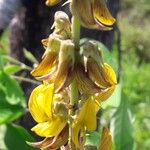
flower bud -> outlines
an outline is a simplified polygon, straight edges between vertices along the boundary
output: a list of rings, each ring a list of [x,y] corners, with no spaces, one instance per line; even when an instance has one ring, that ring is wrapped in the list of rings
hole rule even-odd
[[[54,31],[53,33],[57,35],[60,39],[70,39],[71,37],[71,23],[70,23],[68,15],[64,12],[62,11],[57,11],[55,14],[54,19],[54,23],[52,27],[52,28],[55,27]]]

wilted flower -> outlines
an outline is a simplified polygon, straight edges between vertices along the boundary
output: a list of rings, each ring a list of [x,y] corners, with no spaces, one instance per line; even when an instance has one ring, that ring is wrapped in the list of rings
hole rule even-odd
[[[108,64],[104,63],[102,58],[101,53],[98,49],[97,45],[92,41],[90,41],[83,44],[83,50],[81,54],[82,56],[82,62],[79,63],[75,69],[75,78],[78,84],[78,87],[81,94],[85,96],[87,95],[89,96],[93,96],[99,101],[103,101],[107,99],[113,92],[117,83],[116,79],[116,75],[114,71]]]
[[[110,13],[108,9],[104,0],[72,0],[71,3],[71,8],[72,14],[78,18],[81,24],[82,25],[87,28],[95,29],[110,30],[112,25],[114,24],[115,20]]]
[[[74,65],[74,43],[69,39],[70,37],[71,32],[70,29],[70,24],[68,16],[64,13],[58,12],[56,12],[55,16],[55,20],[54,24],[55,28],[54,32],[50,35],[48,39],[43,41],[44,45],[46,46],[46,50],[43,56],[43,58],[41,62],[31,73],[31,74],[39,79],[46,81],[50,83],[54,83],[55,87],[55,91],[57,91],[61,90],[68,85],[70,78],[69,78],[71,73],[72,73]],[[65,29],[64,27],[65,25]]]

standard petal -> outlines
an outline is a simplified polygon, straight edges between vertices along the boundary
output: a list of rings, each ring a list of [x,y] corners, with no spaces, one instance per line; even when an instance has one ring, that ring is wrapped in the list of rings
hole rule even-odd
[[[116,75],[113,69],[112,68],[112,67],[105,63],[104,64],[102,63],[99,67],[98,65],[94,59],[90,58],[89,58],[87,62],[87,70],[88,68],[89,77],[95,81],[98,85],[99,86],[102,88],[106,88],[112,86],[112,85],[116,85],[117,83]]]
[[[52,118],[52,101],[53,97],[54,87],[52,84],[50,85],[43,84],[37,87],[33,90],[29,99],[29,104],[28,102],[29,110],[30,112],[35,121],[39,122],[43,122],[51,118]]]
[[[82,94],[86,94],[89,95],[94,94],[101,91],[101,89],[89,78],[87,73],[84,71],[85,69],[82,65],[78,64],[77,67],[76,69],[75,67],[75,78],[77,82],[79,90]]]
[[[41,62],[31,73],[32,75],[36,77],[45,75],[49,73],[54,70],[57,62],[56,61],[57,53],[55,52],[51,52],[45,56]]]
[[[109,83],[105,81],[102,75],[100,68],[94,59],[90,58],[89,58],[87,62],[87,68],[89,76],[92,80],[98,84],[98,86],[102,88],[108,87],[111,85]]]
[[[103,128],[102,136],[101,141],[101,142],[100,146],[98,150],[112,150],[112,138],[109,130],[107,129],[109,128]]]
[[[104,0],[94,0],[94,4],[93,9],[94,18],[99,22],[107,26],[112,26],[114,24],[115,20],[110,13],[108,9]]]
[[[65,126],[66,125],[66,121],[61,120],[59,117],[55,117],[57,118],[53,118],[51,121],[40,123],[38,124],[31,129],[33,131],[38,135],[42,137],[50,137],[57,136],[62,130]]]

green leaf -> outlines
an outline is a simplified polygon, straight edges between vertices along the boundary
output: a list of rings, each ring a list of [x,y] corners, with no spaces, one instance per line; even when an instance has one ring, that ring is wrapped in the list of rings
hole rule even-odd
[[[108,99],[104,102],[102,104],[102,108],[104,108],[104,109],[108,107],[108,106],[115,107],[119,107],[121,100],[121,88],[122,90],[121,86],[122,88],[121,81],[117,86],[116,84],[116,88],[114,92],[109,99]]]
[[[3,150],[35,150],[35,148],[33,148],[27,145],[26,142],[27,141],[31,141],[33,142],[34,140],[30,134],[23,128],[17,125],[8,124],[6,125],[1,125],[0,128],[0,149]]]
[[[22,70],[21,66],[17,65],[14,65],[10,64],[4,67],[4,72],[7,74],[13,74],[21,70]]]
[[[6,96],[3,90],[1,88],[0,90],[0,124],[7,123],[17,119],[18,118],[23,114],[24,108],[22,106],[16,105],[12,105],[7,102],[5,96],[6,98]]]
[[[24,53],[26,58],[33,63],[38,63],[37,59],[35,58],[31,52],[26,50],[27,49],[24,49]]]
[[[20,87],[16,81],[8,76],[7,74],[2,71],[0,71],[0,104],[0,124],[7,123],[8,123],[15,120],[21,116],[23,114],[25,106],[25,99],[23,95],[23,93]]]
[[[86,140],[85,145],[95,146],[98,147],[100,142],[100,134],[98,132],[94,131],[92,132],[88,132],[90,133],[86,134]]]
[[[122,98],[120,106],[118,108],[114,114],[111,120],[111,126],[110,124],[111,129],[111,133],[112,133],[115,144],[115,146],[116,150],[132,150],[133,148],[133,139],[132,132],[133,134],[132,130],[133,132],[132,125],[132,119],[131,112],[129,108],[128,103],[126,99],[125,95],[122,95]]]
[[[0,73],[0,81],[1,81],[0,85],[0,89],[2,89],[4,91],[6,99],[10,105],[11,104],[14,105],[19,104],[25,107],[25,98],[23,94],[23,92],[21,88],[17,82],[8,75],[2,71]]]

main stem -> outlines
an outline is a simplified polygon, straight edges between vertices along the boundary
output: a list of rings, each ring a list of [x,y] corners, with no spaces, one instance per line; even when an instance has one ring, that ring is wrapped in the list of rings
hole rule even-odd
[[[78,52],[80,45],[79,47],[80,37],[80,24],[78,18],[77,19],[74,15],[72,18],[72,37],[75,44],[75,57],[77,56],[77,52]],[[73,106],[73,109],[69,111],[70,116],[73,116],[75,113],[74,107],[77,105],[78,101],[78,89],[77,84],[75,80],[74,79],[70,86],[70,105]],[[74,150],[75,148],[71,141],[72,134],[71,129],[71,123],[70,121],[69,133],[69,137],[70,141],[69,142],[69,146],[71,150]]]

